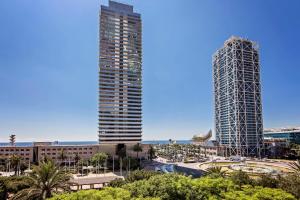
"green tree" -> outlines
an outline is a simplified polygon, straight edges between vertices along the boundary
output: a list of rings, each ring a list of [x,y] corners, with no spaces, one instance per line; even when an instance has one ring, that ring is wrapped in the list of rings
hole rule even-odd
[[[15,146],[16,138],[16,136],[17,135],[13,134],[9,136],[10,145],[13,146]]]
[[[126,149],[127,148],[123,147],[119,149],[118,148],[116,153],[119,157],[120,158],[125,158],[126,156]]]
[[[163,200],[178,200],[185,199],[185,196],[188,196],[187,192],[190,191],[186,189],[186,185],[188,185],[191,180],[191,178],[175,174],[164,174],[162,175],[158,175],[150,177],[148,180],[141,180],[130,183],[123,186],[124,189],[129,190],[134,197],[158,197],[162,199]],[[190,187],[192,187],[191,184]]]
[[[126,181],[124,179],[118,178],[116,179],[115,179],[108,184],[109,187],[120,187],[126,184]]]
[[[254,198],[252,199],[263,200],[296,200],[296,198],[292,195],[287,193],[280,189],[262,188],[254,188],[254,193],[252,197]]]
[[[218,199],[222,199],[223,197],[223,193],[229,191],[234,190],[238,189],[237,188],[233,183],[231,180],[220,177],[216,178],[207,176],[202,178],[196,179],[193,180],[193,186],[197,192],[198,193],[195,194],[200,195],[206,198]]]
[[[151,161],[155,158],[155,150],[153,146],[151,144],[150,147],[148,151],[149,157]]]
[[[116,155],[117,153],[119,160],[119,164],[120,172],[122,175],[123,164],[123,160],[125,156],[126,158],[126,148],[124,147],[120,148],[117,148]]]
[[[94,154],[92,158],[91,157],[91,161],[93,165],[93,166],[97,166],[97,164],[102,165],[103,165],[108,157],[108,155],[102,152],[100,153],[98,153]]]
[[[62,165],[67,157],[67,155],[66,155],[64,150],[62,149],[60,152],[58,157],[61,162],[60,165]]]
[[[279,176],[278,179],[278,187],[292,194],[299,199],[300,199],[300,177],[298,176],[293,175],[295,174],[289,174],[291,175],[283,176]]]
[[[138,143],[133,146],[133,151],[137,153],[136,154],[137,160],[139,158],[138,154],[140,154],[138,153],[143,151],[141,144],[140,146],[140,143]]]
[[[119,188],[109,188],[109,187],[100,191],[94,190],[89,190],[85,191],[83,190],[75,193],[58,195],[59,196],[55,196],[49,200],[75,200],[73,199],[82,200],[86,200],[84,199],[93,200],[130,200],[130,193],[127,191],[123,189]]]
[[[51,197],[53,193],[55,193],[61,191],[68,191],[69,189],[69,184],[68,182],[71,177],[71,175],[67,173],[55,166],[54,162],[50,161],[46,162],[42,162],[39,166],[35,166],[33,167],[33,171],[29,176],[30,182],[31,180],[31,184],[30,188],[24,189],[17,193],[13,198],[15,200],[41,199],[45,199]]]
[[[253,181],[246,172],[241,171],[243,170],[237,170],[239,171],[234,171],[234,172],[230,174],[230,178],[233,182],[235,185],[239,186],[240,189],[243,185],[249,185],[253,184]]]
[[[10,158],[10,162],[11,166],[14,170],[15,175],[18,175],[19,173],[19,166],[21,161],[21,157],[17,155],[13,154]]]
[[[2,179],[0,179],[0,199],[4,199],[3,200],[7,199],[8,193],[6,185],[4,180]]]
[[[212,177],[218,178],[219,177],[223,177],[223,179],[226,175],[226,170],[222,170],[222,167],[218,166],[213,166],[215,167],[211,167],[206,170],[206,175]]]
[[[8,177],[0,177],[0,182],[3,182],[8,193],[14,194],[23,189],[28,188],[29,188],[31,183],[29,178],[26,176],[12,176]]]
[[[144,199],[132,197],[129,191],[126,190],[121,188],[112,188],[108,187],[99,191],[97,190],[82,190],[74,193],[58,195],[53,197],[49,200],[95,200],[159,200],[159,198],[146,198]]]
[[[138,169],[140,166],[140,164],[137,159],[135,159],[131,157],[127,157],[123,159],[123,169],[127,169],[132,170]],[[129,165],[130,165],[130,169],[129,169]]]
[[[134,182],[140,180],[148,180],[150,177],[161,174],[160,172],[149,171],[141,170],[136,170],[132,172],[131,171],[130,175],[127,176],[125,180],[128,183]]]
[[[28,168],[27,164],[23,161],[21,161],[19,167],[21,174],[23,175],[25,170]]]
[[[187,200],[191,199],[195,200],[210,199],[222,199],[222,193],[234,189],[234,184],[230,180],[221,178],[214,178],[206,177],[198,179],[190,179],[192,178],[176,174],[164,174],[150,177],[148,180],[141,180],[122,186],[131,192],[133,196],[144,197],[158,197],[164,200]]]
[[[218,200],[222,199],[233,200],[237,199],[246,200],[296,200],[294,196],[280,189],[256,187],[250,185],[236,186],[230,178],[213,178],[208,176],[196,179],[176,174],[158,174],[160,175],[149,176],[151,177],[138,175],[137,178],[133,178],[131,183],[128,183],[120,187],[111,188],[109,187],[99,191],[94,190],[80,191],[75,193],[59,195],[52,198],[51,200],[71,200],[75,199],[80,200],[127,200],[127,199],[140,200],[145,199],[150,200],[159,200],[157,199],[166,200]],[[142,172],[137,172],[138,174]]]
[[[279,182],[277,178],[272,177],[272,175],[270,174],[262,174],[262,176],[261,174],[257,180],[256,179],[256,184],[263,187],[276,188],[278,187]]]
[[[77,166],[78,162],[82,159],[81,158],[77,152],[76,153],[74,156],[74,161]]]
[[[257,187],[248,186],[243,188],[243,190],[233,190],[223,193],[223,198],[221,199],[230,200],[234,200],[238,199],[247,200],[296,200],[296,198],[292,195],[280,189],[276,189]]]

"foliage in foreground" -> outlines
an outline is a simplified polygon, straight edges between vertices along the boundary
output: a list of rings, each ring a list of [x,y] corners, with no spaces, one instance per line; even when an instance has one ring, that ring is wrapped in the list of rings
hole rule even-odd
[[[125,180],[121,179],[116,179],[110,182],[109,185],[109,186],[114,187],[120,187],[126,184],[127,183],[131,183],[135,181],[142,180],[148,180],[150,177],[161,174],[161,172],[150,171],[140,170],[136,170],[132,172],[127,176]]]
[[[12,176],[10,177],[0,177],[0,199],[6,199],[8,195],[8,193],[12,193],[14,194],[21,190],[25,189],[30,187],[31,183],[30,179],[28,177],[24,176]]]
[[[285,177],[279,177],[278,183],[278,187],[292,194],[299,199],[300,199],[300,176],[298,175],[292,174]]]
[[[222,170],[222,167],[220,166],[213,166],[215,167],[208,168],[206,172],[206,175],[211,177],[212,178],[219,177],[223,177],[223,179],[226,175],[226,171]]]
[[[51,198],[51,200],[99,200],[143,200],[139,198],[132,198],[130,192],[124,189],[120,188],[115,188],[107,187],[102,190],[98,191],[99,190],[83,190],[75,193],[65,194],[64,194]],[[144,198],[142,199],[149,200],[159,200],[159,198]]]
[[[99,191],[92,190],[84,191],[80,191],[75,193],[59,195],[50,199],[53,200],[68,200],[75,199],[79,200],[83,199],[96,200],[113,200],[111,199],[120,200],[138,199],[159,200],[211,200],[224,199],[231,200],[235,199],[252,200],[295,200],[296,198],[292,195],[280,189],[266,188],[258,186],[244,185],[241,187],[235,185],[231,179],[223,178],[212,178],[208,176],[206,177],[195,179],[176,174],[165,174],[152,176],[147,180],[140,180],[128,183],[118,188],[111,188],[109,187]]]
[[[36,200],[45,199],[51,197],[53,193],[55,193],[58,191],[64,191],[69,190],[69,187],[68,182],[71,176],[58,168],[54,163],[53,161],[49,161],[47,162],[43,162],[42,164],[41,162],[39,166],[35,166],[33,167],[33,171],[28,177],[31,184],[29,188],[24,189],[20,191],[15,195],[14,194],[13,200],[32,200],[30,199]]]

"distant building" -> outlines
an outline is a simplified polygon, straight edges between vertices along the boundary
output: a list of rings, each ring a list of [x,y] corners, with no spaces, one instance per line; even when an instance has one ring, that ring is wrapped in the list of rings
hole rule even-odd
[[[225,155],[229,156],[233,155],[246,156],[261,156],[263,145],[263,131],[262,108],[261,97],[260,74],[260,69],[258,47],[256,43],[252,41],[238,37],[230,37],[224,44],[213,56],[213,69],[214,89],[215,111],[215,125],[216,139],[226,150]]]
[[[282,158],[289,153],[290,149],[288,147],[288,143],[286,139],[276,138],[265,138],[264,141],[264,148],[265,156],[269,157],[270,158]]]
[[[10,158],[13,155],[19,156],[26,162],[33,162],[34,160],[34,156],[33,149],[32,147],[28,147],[12,146],[0,146],[0,159],[6,160]]]
[[[124,148],[125,144],[141,143],[142,127],[142,39],[142,29],[141,16],[133,11],[133,6],[119,3],[113,1],[109,1],[109,6],[101,6],[100,21],[100,47],[99,70],[99,143],[104,144],[118,144],[118,149]]]
[[[75,155],[78,155],[80,159],[87,160],[91,158],[95,154],[99,152],[103,152],[111,156],[116,156],[116,149],[109,144],[79,145],[60,145],[50,142],[36,142],[31,146],[0,146],[0,164],[3,164],[3,161],[8,160],[11,156],[15,155],[20,156],[23,161],[28,162],[39,162],[45,158],[49,158],[59,163],[61,162],[74,163],[75,161]],[[142,144],[142,149],[143,151],[139,153],[139,157],[148,158],[148,151],[151,145],[146,144]],[[127,149],[126,152],[128,156],[132,157],[136,157],[136,152],[133,151],[133,149]],[[62,161],[62,152],[64,154],[64,158]]]
[[[282,128],[280,129],[265,129],[264,132],[264,139],[267,140],[273,140],[275,139],[280,140],[284,140],[289,143],[291,143],[300,144],[300,128]]]

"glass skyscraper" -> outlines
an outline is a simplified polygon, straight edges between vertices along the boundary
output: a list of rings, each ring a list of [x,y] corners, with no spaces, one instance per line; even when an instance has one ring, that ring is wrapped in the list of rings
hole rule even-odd
[[[138,143],[141,141],[142,129],[142,81],[141,77],[142,71],[142,27],[140,14],[133,12],[133,6],[119,3],[113,1],[109,1],[109,6],[101,6],[100,19],[100,47],[99,70],[99,143],[103,144],[108,143],[116,144],[129,143]]]
[[[227,155],[254,156],[260,156],[262,152],[263,142],[263,131],[262,108],[261,97],[260,74],[260,66],[259,61],[258,46],[255,42],[245,39],[237,37],[230,37],[224,44],[213,56],[213,69],[214,89],[215,111],[215,126],[216,138],[220,145],[224,147],[224,150]]]

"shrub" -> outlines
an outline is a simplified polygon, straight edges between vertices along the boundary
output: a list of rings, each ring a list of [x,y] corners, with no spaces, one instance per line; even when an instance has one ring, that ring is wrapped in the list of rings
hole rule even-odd
[[[166,200],[215,200],[219,199],[232,200],[238,199],[245,200],[296,200],[294,196],[280,189],[266,188],[259,186],[253,186],[248,184],[250,178],[241,173],[238,173],[229,178],[213,178],[208,176],[196,179],[195,179],[177,174],[162,174],[150,176],[144,176],[145,179],[138,175],[140,173],[145,174],[139,171],[129,180],[134,182],[125,184],[120,188],[111,188],[109,187],[99,191],[92,190],[86,191],[81,191],[74,193],[57,196],[50,200],[69,200],[73,199],[80,200],[86,199],[93,200],[103,200],[101,199],[110,200],[128,200],[126,199],[140,200],[144,199],[151,200],[159,200],[157,199]],[[237,186],[232,179],[234,177],[241,177],[243,181],[239,181]]]
[[[7,193],[8,195],[6,184],[5,186],[5,182],[2,177],[0,180],[0,199],[7,199]]]
[[[231,173],[230,178],[233,182],[233,183],[241,188],[244,185],[250,185],[254,184],[253,180],[251,179],[247,173],[240,170],[238,171],[234,171],[236,172]]]
[[[113,187],[120,187],[124,185],[125,183],[126,185],[126,181],[120,178],[118,178],[114,180],[109,183],[108,186]]]
[[[273,178],[271,174],[262,174],[264,175],[259,175],[261,176],[257,179],[256,184],[263,187],[276,188],[277,188],[277,187],[279,183],[278,179],[274,178]]]
[[[285,191],[290,193],[294,195],[296,198],[300,199],[300,176],[290,175],[283,177],[279,177],[278,180],[278,187]]]
[[[78,192],[72,193],[68,193],[60,195],[55,196],[49,199],[50,200],[75,200],[73,199],[80,200],[141,200],[143,199],[136,198],[132,198],[130,192],[124,189],[120,188],[115,188],[107,187],[102,190],[98,191],[99,190],[83,190]],[[159,198],[148,198],[145,200],[159,200]]]
[[[127,183],[129,183],[140,180],[148,180],[150,177],[161,174],[160,172],[149,171],[141,170],[136,170],[132,172],[131,171],[130,175],[127,176],[126,179],[125,179]]]
[[[234,190],[224,193],[223,194],[223,198],[221,199],[232,200],[240,199],[245,200],[296,200],[296,198],[292,195],[280,189],[276,189],[259,187],[245,186],[247,187],[243,187],[243,190]]]

